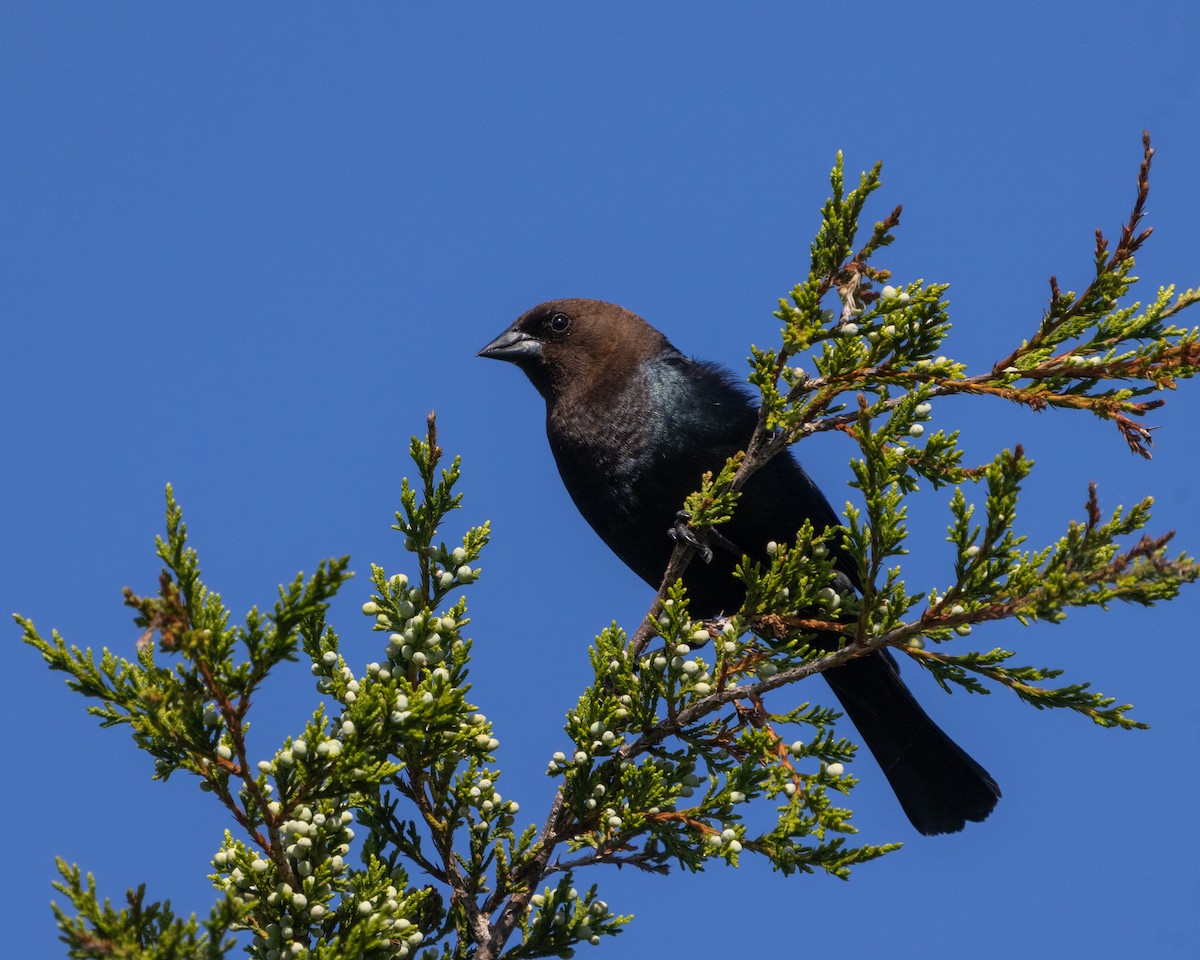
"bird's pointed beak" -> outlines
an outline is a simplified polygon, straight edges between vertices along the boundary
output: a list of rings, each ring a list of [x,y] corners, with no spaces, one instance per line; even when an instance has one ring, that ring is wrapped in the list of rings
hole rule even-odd
[[[540,357],[543,344],[539,340],[520,330],[514,325],[497,337],[478,352],[477,356],[519,364]]]

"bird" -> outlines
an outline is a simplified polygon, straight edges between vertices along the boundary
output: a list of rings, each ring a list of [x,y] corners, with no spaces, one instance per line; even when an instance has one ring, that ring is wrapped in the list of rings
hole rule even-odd
[[[725,366],[684,355],[659,331],[629,309],[600,300],[573,298],[548,301],[529,309],[477,354],[520,367],[546,402],[546,433],[562,481],[581,515],[618,558],[655,589],[659,586],[675,545],[681,507],[706,471],[718,471],[731,455],[744,450],[758,421],[758,409],[749,392]],[[901,678],[895,658],[883,648],[851,660],[822,674],[881,768],[914,829],[924,835],[953,833],[987,818],[1001,794],[995,780],[929,717]],[[731,519],[720,526],[712,549],[692,560],[683,576],[692,616],[709,619],[738,612],[744,599],[744,585],[733,573],[743,554],[759,562],[768,560],[768,544],[792,542],[806,520],[819,533],[840,523],[829,502],[789,449],[771,459],[747,481]],[[861,591],[856,564],[834,546],[836,576]]]

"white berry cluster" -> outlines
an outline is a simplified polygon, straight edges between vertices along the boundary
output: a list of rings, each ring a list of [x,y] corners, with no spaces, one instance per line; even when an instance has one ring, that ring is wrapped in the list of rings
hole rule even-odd
[[[798,740],[789,745],[788,751],[793,758],[801,758],[811,755],[812,747],[804,741]],[[844,775],[845,769],[843,764],[837,761],[822,764],[821,773],[837,778]]]
[[[391,663],[421,667],[435,667],[445,660],[447,647],[456,640],[457,623],[451,615],[439,616],[431,612],[423,612],[406,620],[401,631],[390,634],[387,652]]]
[[[408,577],[403,574],[396,574],[387,580],[384,589],[385,597],[374,597],[362,605],[362,612],[365,616],[374,617],[376,630],[391,630],[395,622],[401,622],[411,617],[423,600],[419,586],[409,587]],[[380,568],[373,567],[380,578],[376,583],[383,583]]]
[[[685,685],[689,683],[693,692],[700,696],[705,696],[711,692],[711,678],[706,661],[702,658],[691,656],[693,648],[687,643],[679,643],[672,649],[669,664],[672,671],[682,675],[682,679]],[[693,641],[699,639],[707,642],[708,634],[701,628],[693,634]]]
[[[545,893],[532,895],[529,910],[539,910],[539,922],[551,924],[553,931],[553,939],[563,938],[568,941],[583,940],[594,946],[600,944],[600,938],[591,925],[605,918],[610,914],[608,904],[601,900],[592,901],[583,911],[576,910],[580,896],[576,888],[570,888],[564,897],[559,897],[557,891],[547,888]],[[567,938],[567,929],[573,919],[576,921]],[[570,956],[572,951],[564,950],[559,956]]]
[[[873,346],[885,344],[908,335],[915,336],[921,333],[925,324],[930,322],[905,309],[912,299],[910,294],[904,289],[888,285],[882,288],[877,312],[882,318],[878,325],[868,324],[865,330],[866,340]],[[848,320],[837,327],[837,333],[846,338],[858,337],[864,330],[858,323]],[[860,308],[851,312],[857,316],[863,312]]]
[[[735,655],[739,649],[739,632],[736,623],[732,620],[726,620],[721,628],[720,635],[716,645],[718,651],[727,655]]]
[[[827,611],[832,613],[841,607],[841,596],[836,590],[831,587],[825,587],[818,591],[817,596],[818,605]]]
[[[275,764],[265,760],[259,763],[260,773],[276,773],[276,765],[290,767],[296,763],[314,756],[321,759],[333,759],[339,756],[345,748],[345,740],[354,735],[356,731],[355,725],[348,718],[340,721],[333,721],[328,733],[318,734],[315,746],[311,747],[306,739],[300,738],[295,740],[277,754]],[[278,808],[279,804],[276,800],[271,807]],[[278,809],[272,811],[278,813]]]
[[[468,787],[464,783],[459,789],[459,803],[465,807],[472,807],[478,810],[486,822],[498,816],[503,822],[510,820],[520,809],[516,801],[504,801],[500,793],[496,790],[492,778],[495,774],[483,775]]]
[[[932,405],[928,402],[921,402],[914,408],[916,416],[921,419],[928,419],[932,409]],[[918,438],[923,435],[925,428],[921,423],[912,423],[908,429],[908,435],[913,438]]]
[[[364,933],[387,943],[393,952],[388,955],[404,960],[422,943],[425,935],[411,920],[397,915],[402,908],[400,900],[401,895],[395,886],[389,885],[376,897],[358,899],[353,908],[359,923],[366,926]]]
[[[286,852],[293,863],[297,876],[304,881],[312,876],[314,859],[326,860],[337,875],[344,870],[344,857],[349,851],[349,844],[354,835],[351,827],[352,815],[348,812],[326,814],[313,811],[307,806],[297,811],[293,819],[285,821],[280,827],[281,836],[287,843]]]
[[[334,913],[351,910],[345,899],[340,907],[332,903],[335,897],[334,885],[344,889],[347,870],[345,858],[354,833],[350,825],[354,817],[347,811],[320,812],[304,805],[278,827],[296,883],[281,880],[275,864],[261,855],[252,855],[244,844],[232,842],[213,857],[213,866],[226,876],[219,882],[228,894],[242,900],[263,899],[269,907],[280,908],[287,914],[281,922],[271,922],[254,942],[258,955],[270,960],[285,960],[307,956],[309,931]],[[365,924],[367,937],[392,944],[395,957],[404,958],[423,941],[424,935],[410,920],[399,916],[401,892],[389,885],[381,897],[360,899],[352,904],[359,925]],[[272,812],[278,814],[278,804],[274,802]],[[292,750],[304,741],[295,741]]]
[[[588,726],[588,734],[594,738],[590,745],[590,752],[594,755],[600,755],[607,754],[621,745],[621,735],[606,727],[605,722],[595,721]]]
[[[468,553],[461,547],[456,547],[448,553],[443,548],[439,548],[433,552],[433,559],[443,567],[437,572],[438,584],[441,589],[448,589],[455,584],[467,584],[478,578],[478,571],[467,564]]]
[[[323,653],[320,660],[312,664],[311,671],[314,675],[320,677],[316,684],[318,692],[337,695],[340,689],[340,699],[347,704],[353,703],[361,691],[361,687],[352,670],[342,662],[335,651],[330,650]]]
[[[307,742],[303,739],[296,739],[280,751],[276,757],[276,764],[286,767],[291,767],[299,760],[306,758],[308,754],[308,747]]]
[[[968,623],[962,623],[955,626],[955,632],[960,636],[968,636],[972,631],[972,626]],[[953,616],[961,616],[966,612],[965,608],[960,604],[954,604],[948,612]],[[978,550],[972,546],[971,550]]]
[[[961,364],[956,364],[944,355],[940,355],[932,359],[925,358],[918,360],[915,365],[917,369],[930,371],[945,374],[951,373],[961,368]]]
[[[720,855],[725,853],[734,854],[741,852],[743,848],[739,838],[739,831],[732,827],[726,827],[721,831],[708,834],[706,838],[706,843],[711,853]]]
[[[684,607],[676,607],[674,597],[663,601],[663,611],[658,620],[662,635],[668,639],[664,648],[641,661],[642,670],[653,669],[662,672],[669,672],[678,683],[681,692],[690,692],[702,697],[713,692],[713,681],[709,666],[703,658],[693,656],[693,650],[708,643],[715,636],[705,624],[691,621],[684,616]],[[738,649],[738,630],[733,621],[728,619],[716,634],[714,649],[718,655],[735,653]]]
[[[478,712],[459,722],[459,729],[465,733],[475,729],[474,740],[476,748],[487,753],[491,753],[498,749],[500,741],[492,735],[492,729],[489,719],[483,714]],[[432,696],[427,692],[424,696]]]
[[[601,814],[601,828],[606,832],[619,833],[624,825],[624,819],[619,809],[611,806],[602,809]]]
[[[260,855],[250,858],[244,845],[238,844],[221,850],[213,857],[213,865],[221,872],[229,870],[221,884],[228,893],[237,896],[262,898],[271,906],[286,904],[292,917],[302,925],[305,920],[320,920],[327,912],[327,902],[334,892],[328,882],[317,883],[314,877],[314,860],[328,864],[333,875],[338,875],[345,869],[343,856],[348,852],[353,833],[348,824],[352,818],[349,813],[333,814],[314,813],[304,806],[293,819],[281,823],[280,828],[291,867],[299,881],[300,889],[295,889],[291,883],[280,880],[274,863]],[[278,802],[271,804],[272,812],[279,812]]]
[[[911,298],[909,294],[904,289],[895,287],[890,285],[885,285],[882,289],[880,293],[882,300],[887,301],[895,299],[899,304],[906,304],[910,302]]]
[[[697,696],[706,696],[712,692],[713,687],[708,665],[703,658],[692,656],[693,648],[689,643],[681,642],[664,648],[643,664],[660,671],[670,670],[680,683],[682,690],[689,690]],[[709,639],[709,634],[703,626],[687,624],[685,626],[693,643],[706,643]],[[731,652],[736,649],[736,642],[725,640],[721,649]]]
[[[622,745],[623,740],[621,732],[610,727],[608,721],[595,720],[582,729],[583,721],[571,714],[572,725],[574,729],[572,736],[578,741],[570,756],[561,751],[555,751],[546,771],[551,776],[574,766],[579,767],[585,766],[592,761],[593,757],[610,755]],[[629,708],[632,704],[632,696],[622,694],[617,701],[619,705],[612,712],[612,718],[618,721],[623,720],[628,716]]]
[[[572,765],[583,766],[589,763],[592,758],[588,752],[581,750],[576,750],[569,758],[563,751],[556,751],[548,765],[547,774],[554,774],[567,769]]]

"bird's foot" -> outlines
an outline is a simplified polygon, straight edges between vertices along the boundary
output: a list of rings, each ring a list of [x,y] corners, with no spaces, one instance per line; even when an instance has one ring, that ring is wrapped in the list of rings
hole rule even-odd
[[[692,515],[686,511],[681,510],[676,515],[674,525],[667,531],[672,540],[686,542],[696,549],[700,557],[706,564],[711,562],[713,554],[710,546],[698,538],[695,531],[688,525]]]
[[[675,523],[668,533],[673,540],[682,540],[692,545],[706,564],[712,562],[714,546],[736,557],[740,557],[742,553],[739,547],[715,529],[707,530],[703,543],[689,524],[691,516],[686,510],[677,512]]]

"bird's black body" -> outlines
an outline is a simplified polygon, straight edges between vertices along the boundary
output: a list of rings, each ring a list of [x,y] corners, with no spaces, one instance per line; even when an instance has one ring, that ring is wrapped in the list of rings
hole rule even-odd
[[[536,306],[480,353],[519,364],[547,401],[547,434],[562,478],[579,511],[610,548],[638,575],[657,588],[674,546],[670,533],[685,497],[696,489],[704,471],[720,469],[728,457],[745,448],[757,421],[756,409],[744,390],[721,367],[687,358],[639,317],[615,305],[590,300],[561,300]],[[992,778],[932,722],[903,683],[892,657],[881,650],[823,674],[879,762],[914,826],[925,835],[958,831],[968,822],[985,819],[1000,794]],[[762,561],[768,541],[789,542],[807,519],[818,531],[838,522],[830,504],[789,452],[775,457],[749,480],[731,520],[719,532],[738,549],[715,549],[710,563],[695,559],[684,574],[693,614],[704,618],[738,611],[744,588],[732,573],[742,553]],[[838,571],[857,588],[857,571],[842,558]]]

